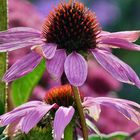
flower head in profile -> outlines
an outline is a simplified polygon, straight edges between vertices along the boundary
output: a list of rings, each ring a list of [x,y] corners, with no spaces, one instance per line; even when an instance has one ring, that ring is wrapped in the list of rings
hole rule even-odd
[[[140,51],[140,47],[138,45],[131,43],[138,39],[140,35],[140,31],[130,31],[111,33],[102,31],[94,13],[93,13],[88,9],[81,3],[76,1],[71,2],[67,3],[63,2],[56,7],[50,14],[45,21],[41,32],[31,28],[23,27],[16,28],[12,28],[6,31],[0,33],[0,52],[12,51],[18,49],[26,47],[31,47],[32,52],[27,55],[20,60],[15,63],[6,73],[3,79],[7,82],[14,80],[21,77],[30,72],[38,65],[44,56],[47,60],[47,71],[59,79],[62,75],[64,71],[67,78],[70,83],[75,86],[81,86],[85,81],[87,77],[87,73],[88,69],[86,60],[88,59],[88,55],[91,53],[100,64],[113,76],[119,81],[135,85],[140,88],[140,81],[138,77],[134,71],[128,65],[123,62],[118,58],[111,53],[110,48],[121,48],[131,50],[135,50]]]
[[[76,123],[79,119],[78,120],[77,110],[75,106],[74,98],[72,89],[70,85],[64,85],[62,86],[50,89],[47,93],[44,99],[44,101],[31,101],[24,104],[7,113],[0,116],[0,126],[4,126],[8,125],[8,127],[12,128],[13,132],[17,132],[17,130],[19,130],[23,133],[28,133],[33,127],[38,126],[44,126],[44,124],[43,119],[44,121],[47,117],[51,117],[53,130],[54,139],[59,140],[61,140],[61,138],[66,126],[70,123],[72,119]],[[134,121],[135,123],[140,125],[140,113],[136,109],[140,109],[140,105],[136,103],[126,100],[117,99],[113,98],[101,97],[94,98],[90,97],[85,97],[82,101],[83,109],[84,107],[85,113],[86,113],[97,121],[99,117],[101,110],[100,105],[102,105],[113,108],[124,115],[124,116],[130,120]],[[45,127],[47,127],[47,123],[45,123]],[[43,121],[43,125],[41,125],[41,124]]]

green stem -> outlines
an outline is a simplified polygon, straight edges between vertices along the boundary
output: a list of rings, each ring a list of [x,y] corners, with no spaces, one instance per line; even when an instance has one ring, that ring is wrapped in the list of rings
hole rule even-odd
[[[6,72],[7,64],[6,59],[7,61],[7,54],[5,53],[0,53],[0,114],[3,114],[6,110],[6,97],[7,99],[6,94],[7,92],[6,87],[6,83],[2,82],[2,80],[1,80],[5,72]],[[7,30],[7,0],[0,0],[0,31]]]
[[[85,118],[82,105],[79,91],[77,87],[73,86],[72,87],[72,91],[73,89],[76,104],[77,109],[79,114],[81,126],[82,127],[83,137],[84,140],[88,140],[88,131]]]
[[[74,123],[70,122],[65,129],[64,134],[64,140],[73,140],[73,124]]]

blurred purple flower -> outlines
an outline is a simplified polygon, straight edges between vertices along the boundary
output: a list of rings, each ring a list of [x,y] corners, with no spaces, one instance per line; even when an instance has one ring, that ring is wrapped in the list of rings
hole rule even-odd
[[[55,88],[52,88],[46,95],[44,99],[45,102],[39,101],[31,101],[20,106],[9,112],[5,114],[0,116],[0,125],[2,126],[11,125],[9,126],[14,125],[13,127],[17,128],[18,126],[18,130],[20,130],[25,133],[28,133],[32,128],[36,126],[36,125],[48,112],[53,111],[55,111],[51,109],[55,108],[56,110],[53,125],[54,133],[54,137],[56,140],[60,140],[65,129],[65,128],[69,123],[73,117],[74,114],[76,115],[77,113],[73,113],[77,110],[75,109],[74,108],[74,99],[72,90],[70,85],[66,85]],[[131,101],[119,99],[103,97],[94,98],[90,97],[85,97],[82,104],[85,111],[85,112],[95,120],[97,121],[99,118],[101,110],[100,105],[111,107],[124,115],[125,117],[139,125],[140,125],[140,113],[136,110],[140,109],[140,105]],[[15,124],[15,121],[19,122]]]
[[[121,115],[120,114],[119,116],[117,111],[112,109],[113,108],[108,108],[104,106],[103,108],[102,106],[102,110],[99,121],[95,123],[97,127],[100,131],[101,133],[108,134],[113,132],[120,131],[131,133],[133,133],[131,132],[138,128],[138,126],[133,122],[128,120]],[[140,139],[140,134],[139,134],[133,139],[138,140]]]
[[[8,2],[9,10],[8,15],[9,13],[9,27],[11,28],[19,26],[25,26],[34,28],[39,29],[41,29],[42,23],[42,18],[40,17],[43,17],[36,9],[32,4],[25,0],[9,0]],[[29,53],[30,49],[28,48],[25,48],[15,51],[9,53],[9,66],[11,66],[13,64],[19,59],[24,56],[28,53]]]
[[[35,1],[34,3],[37,7],[40,12],[46,17],[46,15],[48,15],[51,11],[59,2],[59,0],[38,0],[40,1]]]
[[[120,90],[121,86],[121,83],[119,82],[114,78],[110,75],[101,67],[93,60],[90,60],[88,63],[88,72],[87,79],[85,84],[82,88],[82,89],[86,96],[100,96],[105,95],[112,91],[116,91]],[[90,92],[88,91],[91,90]],[[90,89],[87,89],[88,88]]]
[[[39,29],[40,30],[42,25],[42,21],[43,17],[41,13],[39,13],[35,7],[30,3],[26,0],[10,0],[8,1],[9,9],[9,24],[10,28],[13,27],[24,26],[31,27],[37,29]]]
[[[45,22],[42,33],[34,29],[25,27],[13,28],[6,31],[0,33],[0,52],[5,52],[27,47],[29,48],[32,46],[33,51],[14,64],[6,73],[3,79],[4,81],[9,82],[16,79],[21,77],[30,72],[38,65],[44,56],[47,60],[47,69],[49,73],[58,78],[62,76],[64,70],[68,80],[71,84],[75,86],[79,86],[83,85],[87,77],[87,63],[85,59],[87,59],[88,52],[91,52],[95,58],[113,77],[122,82],[131,84],[136,86],[140,89],[140,81],[138,77],[131,67],[130,67],[110,52],[109,48],[120,48],[124,49],[140,51],[140,46],[132,43],[138,39],[140,35],[140,31],[130,31],[111,33],[102,31],[100,32],[98,23],[94,14],[89,12],[86,16],[85,13],[85,8],[83,4],[74,1],[74,8],[79,8],[82,15],[85,20],[81,24],[76,23],[78,22],[81,15],[77,16],[77,20],[67,18],[70,13],[65,17],[65,10],[63,11],[64,16],[64,20],[61,24],[61,15],[59,10],[62,10],[64,6],[67,10],[68,7],[73,8],[70,4],[60,4],[56,10],[48,18],[50,19]],[[75,20],[73,27],[71,22],[68,26],[75,28],[75,25],[78,24],[76,27],[77,33],[72,28],[70,32],[68,28],[65,24],[65,20],[68,21]],[[55,28],[55,22],[58,22],[58,24]],[[83,34],[81,37],[81,33],[79,33],[79,29]],[[75,17],[76,13],[73,13],[74,18]],[[90,30],[93,31],[91,36]],[[88,29],[90,23],[90,29]],[[84,23],[84,28],[82,27]],[[64,34],[61,32],[66,32]],[[57,44],[56,42],[60,42]]]
[[[106,0],[103,0],[99,1],[95,1],[92,7],[93,10],[94,8],[94,12],[95,11],[100,23],[104,26],[107,24],[110,24],[116,21],[116,18],[117,20],[120,16],[120,10],[116,3],[114,2],[116,1],[111,1],[113,2]]]
[[[45,96],[46,92],[45,88],[42,87],[38,85],[39,86],[34,87],[36,88],[34,89],[32,94],[30,98],[31,102],[33,100],[41,100],[39,101],[43,100],[44,96]]]

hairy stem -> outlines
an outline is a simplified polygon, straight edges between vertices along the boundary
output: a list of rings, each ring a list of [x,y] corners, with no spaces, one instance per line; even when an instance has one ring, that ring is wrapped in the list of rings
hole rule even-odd
[[[6,72],[7,64],[7,53],[0,53],[0,112],[2,115],[5,111],[6,113],[7,107],[6,103],[7,97],[6,83],[2,82],[2,78],[5,72]],[[0,0],[0,31],[7,30],[7,0]]]
[[[88,131],[85,118],[82,105],[79,91],[77,87],[73,86],[72,87],[72,91],[73,89],[75,99],[76,105],[79,115],[81,125],[83,134],[83,138],[84,140],[88,140]]]

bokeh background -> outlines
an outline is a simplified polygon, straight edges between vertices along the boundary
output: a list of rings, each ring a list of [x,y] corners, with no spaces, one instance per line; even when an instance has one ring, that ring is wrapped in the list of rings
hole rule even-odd
[[[95,12],[98,20],[103,30],[109,31],[111,32],[127,30],[140,30],[140,0],[78,0],[85,4],[88,8]],[[140,103],[140,90],[132,85],[122,84],[113,79],[95,62],[89,62],[89,75],[86,83],[81,89],[85,96],[89,95],[90,96],[110,96],[127,99]],[[41,29],[42,22],[49,13],[61,0],[28,0],[30,1],[24,0],[9,0],[9,27],[25,26],[32,27],[37,29]],[[115,131],[119,131],[132,132],[137,126],[133,123],[130,122],[113,110],[108,108],[104,108],[102,113],[101,118],[97,124],[97,125],[101,132],[106,133],[110,133]],[[135,52],[117,49],[112,52],[121,59],[132,67],[140,77],[140,52]],[[51,87],[55,85],[59,85],[60,83],[59,81],[55,82],[52,80],[50,80],[48,73],[46,73],[35,88],[29,100],[33,100],[36,99],[41,100],[45,92]],[[16,60],[25,55],[30,50],[25,49],[10,53],[10,62],[9,66],[13,64]],[[13,108],[11,99],[9,103]],[[140,39],[135,43],[140,44]],[[136,137],[139,140],[140,136]]]
[[[101,25],[102,29],[108,31],[113,32],[117,31],[130,30],[140,30],[140,1],[138,0],[81,0],[86,6],[96,13],[97,18]],[[133,68],[138,74],[140,77],[140,54],[139,52],[135,52],[123,50],[113,50],[114,54],[115,54],[121,59],[131,66],[133,67]],[[43,18],[48,15],[51,10],[59,3],[59,0],[30,0],[31,3],[35,5],[36,9],[42,14],[42,18]],[[140,103],[140,90],[133,86],[125,84],[123,84],[123,86],[119,92],[118,93],[119,98],[123,98],[135,101],[139,103]],[[138,40],[137,43],[140,44],[140,40]]]

